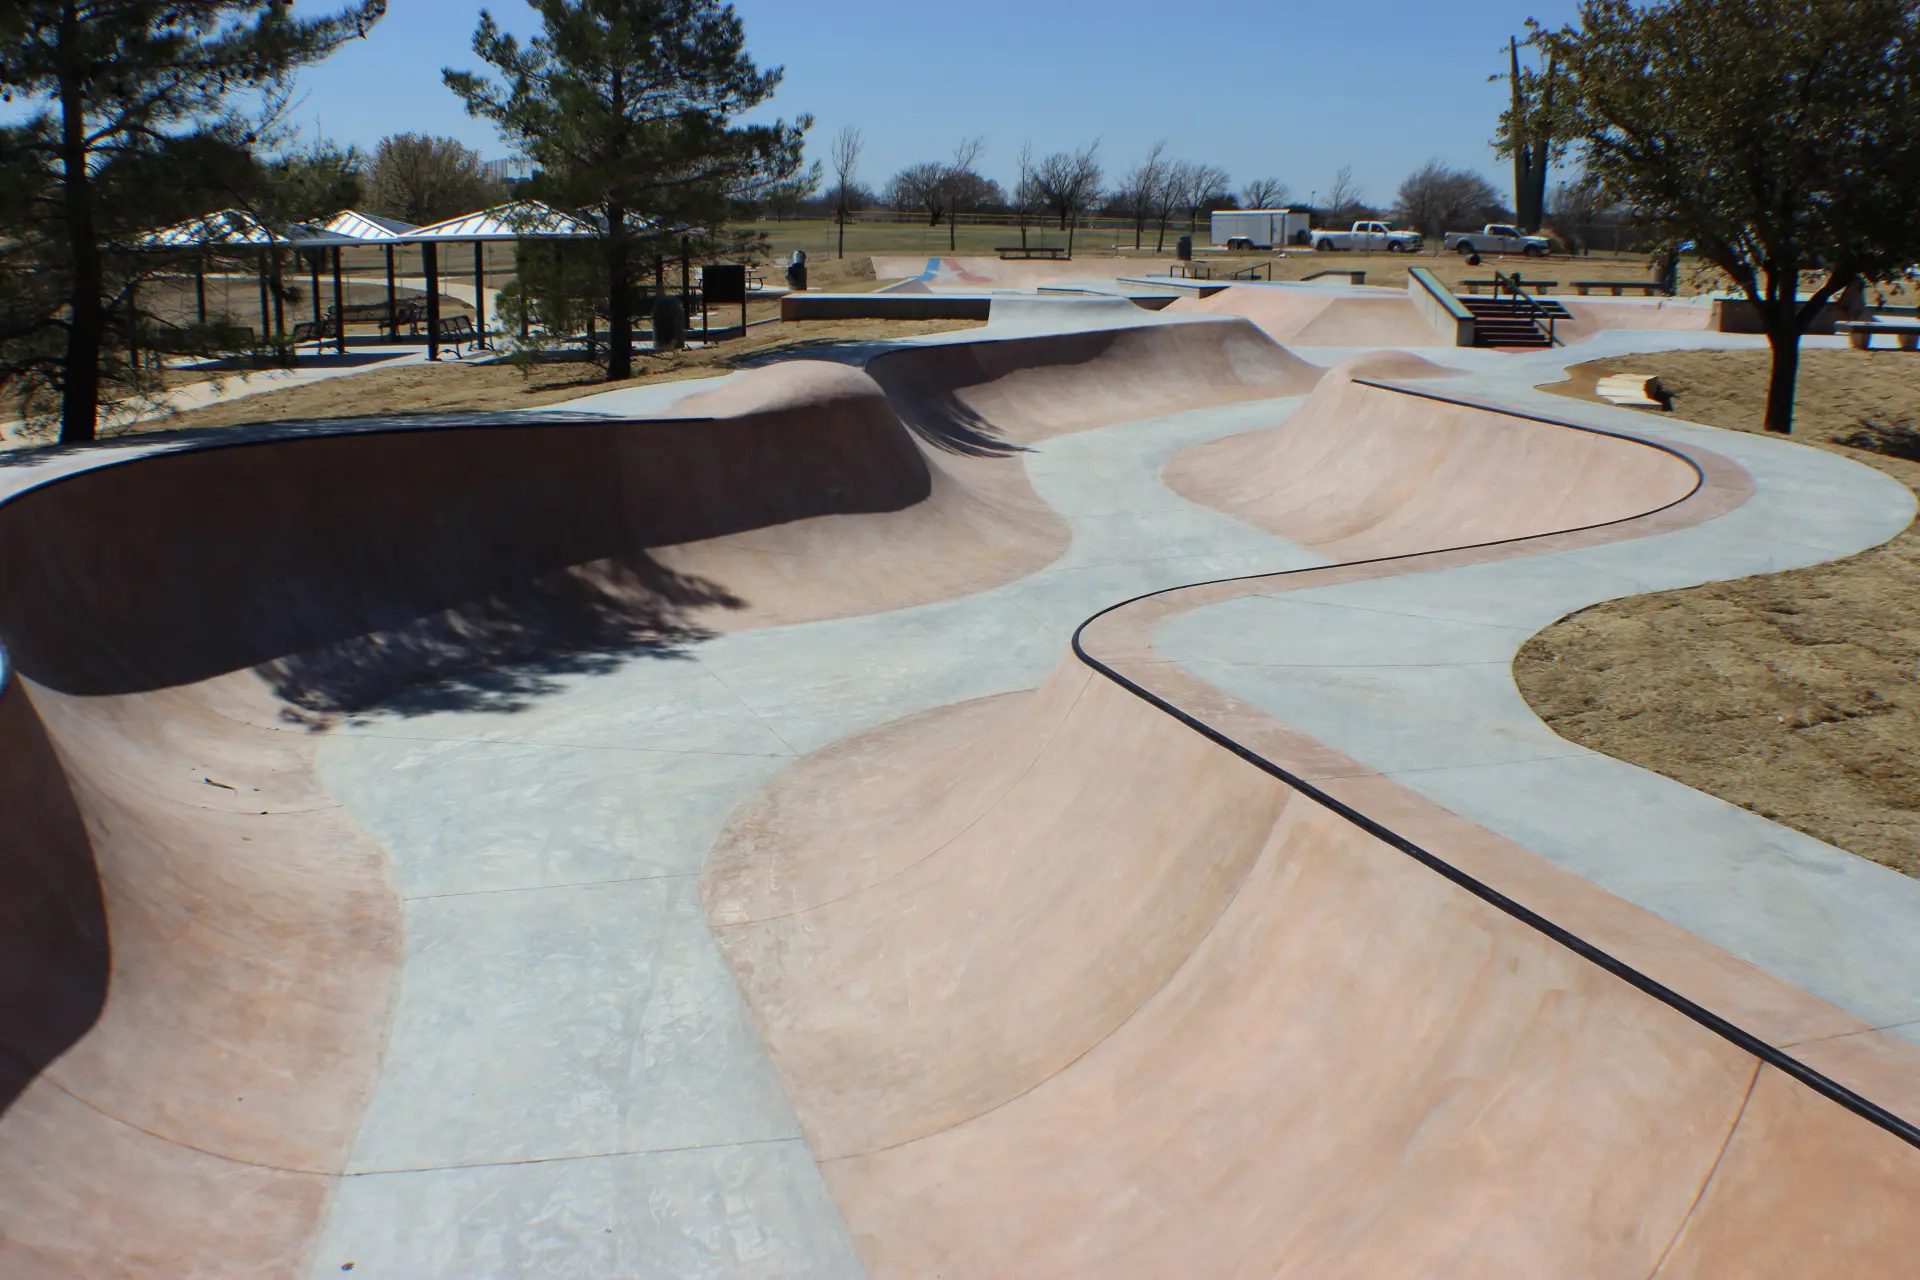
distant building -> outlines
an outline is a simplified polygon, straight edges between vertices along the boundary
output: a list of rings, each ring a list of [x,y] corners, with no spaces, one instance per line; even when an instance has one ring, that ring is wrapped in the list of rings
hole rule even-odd
[[[483,169],[489,179],[498,182],[507,183],[523,181],[533,177],[534,167],[530,161],[522,158],[509,158],[488,160],[483,162]]]

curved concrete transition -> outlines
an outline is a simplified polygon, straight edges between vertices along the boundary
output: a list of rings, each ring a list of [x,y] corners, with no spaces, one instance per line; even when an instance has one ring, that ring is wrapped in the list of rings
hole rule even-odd
[[[1595,599],[1839,557],[1887,538],[1912,517],[1911,495],[1872,471],[1797,447],[1527,393],[1564,354],[1371,354],[1323,371],[1238,317],[1007,300],[987,328],[572,403],[564,413],[286,425],[19,455],[0,470],[0,628],[10,665],[0,707],[0,1274],[41,1276],[1658,1275],[1901,1275],[1920,1202],[1920,886],[1726,805],[1562,743],[1523,710],[1506,669],[1531,630]]]

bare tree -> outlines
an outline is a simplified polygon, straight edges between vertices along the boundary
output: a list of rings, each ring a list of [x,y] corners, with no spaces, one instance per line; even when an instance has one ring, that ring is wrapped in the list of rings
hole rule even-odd
[[[1037,191],[1052,214],[1058,218],[1060,227],[1068,233],[1067,253],[1071,257],[1074,237],[1081,216],[1099,197],[1104,173],[1097,160],[1098,140],[1079,151],[1055,153],[1040,162],[1034,171],[1033,180]]]
[[[1143,161],[1125,176],[1117,193],[1121,207],[1134,224],[1136,251],[1142,247],[1145,227],[1156,212],[1172,161],[1165,156],[1166,144],[1163,140],[1155,143]]]
[[[1259,210],[1281,207],[1291,198],[1291,190],[1288,184],[1274,176],[1250,180],[1243,188],[1240,196],[1243,207],[1249,210]]]
[[[1164,251],[1166,234],[1171,221],[1193,182],[1193,165],[1184,161],[1175,161],[1166,166],[1161,184],[1154,197],[1154,217],[1157,223],[1156,253]]]
[[[1556,185],[1551,192],[1549,220],[1553,228],[1565,242],[1582,254],[1591,253],[1588,233],[1601,214],[1612,207],[1614,203],[1596,177],[1589,173],[1582,173],[1573,183]]]
[[[949,241],[950,252],[957,249],[957,228],[958,214],[962,207],[970,207],[976,202],[979,189],[984,185],[974,171],[974,166],[984,149],[985,141],[983,137],[976,137],[957,144],[942,181],[944,202],[948,211]]]
[[[1451,225],[1458,229],[1471,222],[1484,206],[1498,202],[1498,194],[1487,179],[1472,170],[1450,168],[1436,157],[1410,175],[1398,188],[1397,212],[1410,226],[1437,242]]]
[[[1348,224],[1367,209],[1361,187],[1354,178],[1351,165],[1338,169],[1326,199],[1326,216],[1330,224],[1336,227]]]
[[[898,212],[925,212],[928,227],[938,226],[948,215],[947,196],[950,183],[945,165],[935,162],[922,162],[907,167],[896,174],[889,182],[884,195],[885,203]]]
[[[838,227],[838,257],[844,258],[845,230],[852,213],[852,198],[854,194],[859,161],[863,148],[862,132],[856,127],[848,126],[840,131],[832,146],[831,161],[835,179],[834,214]]]
[[[1227,171],[1217,166],[1196,164],[1188,167],[1188,182],[1182,200],[1187,215],[1189,235],[1196,234],[1199,212],[1227,204],[1230,176]]]

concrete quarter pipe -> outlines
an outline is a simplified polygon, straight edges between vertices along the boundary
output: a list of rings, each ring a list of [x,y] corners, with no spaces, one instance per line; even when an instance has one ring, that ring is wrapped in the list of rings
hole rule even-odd
[[[1398,355],[1320,370],[1238,318],[1159,316],[1112,304],[999,304],[985,332],[755,371],[638,416],[616,401],[564,416],[296,426],[23,456],[0,473],[0,634],[7,646],[0,771],[0,1271],[26,1276],[1245,1275],[1905,1275],[1920,1207],[1917,992],[1845,957],[1920,913],[1910,884],[1815,845],[1715,884],[1684,860],[1617,884],[1490,808],[1440,802],[1407,760],[1499,720],[1498,694],[1462,684],[1454,723],[1417,698],[1370,700],[1341,671],[1410,669],[1470,637],[1477,670],[1498,672],[1537,622],[1512,599],[1567,608],[1665,581],[1754,571],[1723,536],[1759,520],[1773,568],[1848,554],[1899,529],[1912,500],[1837,458],[1621,416],[1574,423],[1521,403],[1482,352],[1449,369]],[[1819,870],[1828,929],[1812,961],[1688,910],[1685,898],[1804,899],[1782,867]],[[1825,486],[1836,512],[1797,526],[1771,495],[1790,483]],[[1670,798],[1689,830],[1740,830],[1713,800]],[[1534,747],[1522,725],[1480,767],[1518,770]],[[1568,828],[1607,796],[1557,800]],[[1648,565],[1637,580],[1600,565],[1617,550]]]

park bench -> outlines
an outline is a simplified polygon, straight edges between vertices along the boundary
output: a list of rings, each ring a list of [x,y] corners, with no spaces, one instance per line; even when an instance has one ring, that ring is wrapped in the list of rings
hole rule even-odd
[[[397,303],[390,323],[387,317],[384,303],[379,304],[380,310],[375,320],[379,329],[391,340],[398,340],[402,326],[407,327],[410,334],[417,335],[425,317],[423,304],[417,300]]]
[[[1835,324],[1835,332],[1847,336],[1852,347],[1861,350],[1870,349],[1872,338],[1877,335],[1896,336],[1899,349],[1907,351],[1920,350],[1920,323],[1910,322],[1862,321],[1842,321]]]
[[[1622,296],[1624,290],[1638,290],[1647,296],[1664,295],[1669,291],[1659,282],[1645,281],[1589,280],[1587,281],[1574,281],[1573,286],[1581,296],[1587,296],[1592,290],[1607,289],[1616,297]]]
[[[307,342],[324,343],[337,337],[338,321],[334,317],[329,316],[319,322],[305,321],[296,324],[291,335],[292,345],[296,347]]]
[[[464,344],[471,350],[478,347],[481,335],[476,331],[472,317],[464,314],[441,318],[438,327],[438,342],[454,347],[456,357],[461,354],[459,348]]]
[[[1477,293],[1482,286],[1492,289],[1517,283],[1527,292],[1549,293],[1559,286],[1560,281],[1524,279],[1517,275],[1508,279],[1468,279],[1460,281],[1469,294]]]
[[[1041,259],[1065,261],[1072,259],[1066,248],[1057,246],[1047,247],[1010,246],[995,248],[1001,260]]]

